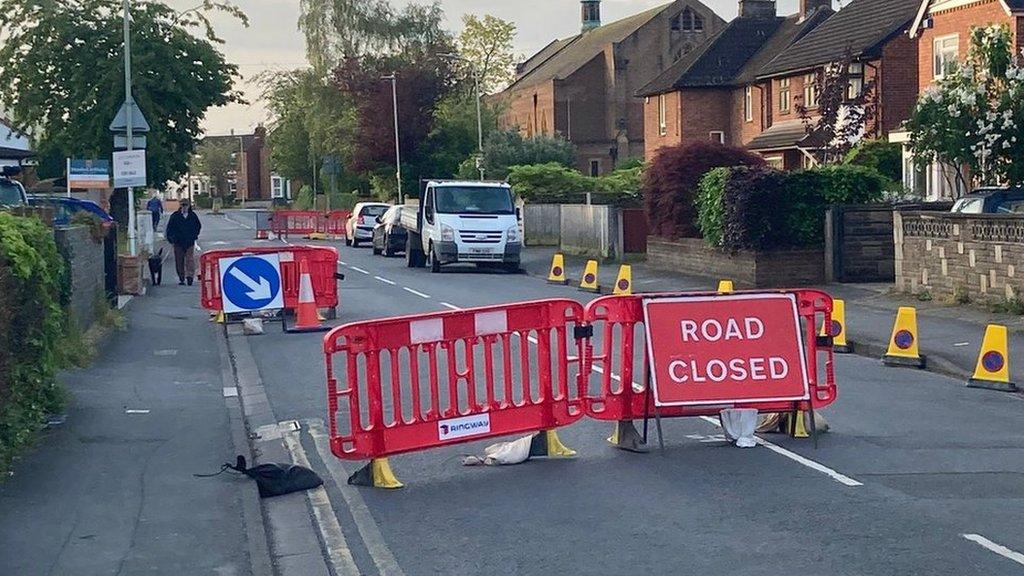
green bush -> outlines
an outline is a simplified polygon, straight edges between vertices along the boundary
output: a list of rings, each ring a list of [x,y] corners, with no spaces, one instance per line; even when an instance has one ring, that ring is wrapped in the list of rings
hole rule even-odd
[[[295,210],[314,210],[314,200],[312,187],[305,184],[293,198],[292,207]]]
[[[194,198],[194,202],[197,209],[212,209],[213,205],[213,200],[212,196],[206,195],[199,195]]]
[[[66,403],[66,394],[56,381],[57,371],[74,359],[74,354],[66,348],[64,338],[68,325],[65,310],[70,301],[71,287],[67,267],[58,252],[51,231],[35,218],[21,218],[0,212],[0,479],[19,452],[32,443],[46,416],[61,411]]]
[[[724,226],[724,213],[722,201],[725,193],[725,187],[732,171],[728,168],[716,168],[706,173],[698,185],[698,227],[707,244],[714,246],[722,246]]]
[[[866,167],[874,170],[894,183],[902,183],[902,146],[897,143],[893,143],[881,140],[865,140],[852,149],[845,159],[845,164]]]
[[[639,201],[641,169],[637,168],[616,171],[604,177],[594,178],[557,163],[510,166],[508,179],[516,193],[527,202],[538,203],[584,203],[589,192],[592,204],[624,205],[636,205]]]
[[[722,245],[730,250],[751,249],[755,250],[787,247],[793,245],[793,235],[785,226],[786,214],[785,173],[768,167],[740,167],[732,169],[726,182],[721,199],[722,221]]]
[[[794,237],[794,245],[804,246],[821,245],[824,241],[824,217],[829,204],[860,204],[881,201],[889,182],[875,170],[861,166],[842,165],[837,166],[826,166],[788,174],[786,180],[787,193],[786,210],[788,217],[788,227]]]

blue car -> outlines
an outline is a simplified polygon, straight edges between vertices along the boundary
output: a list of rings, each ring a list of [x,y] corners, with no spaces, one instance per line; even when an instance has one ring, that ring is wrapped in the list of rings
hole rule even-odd
[[[79,212],[88,212],[98,217],[103,221],[105,226],[110,227],[114,225],[114,219],[96,203],[91,201],[57,196],[41,196],[35,195],[28,198],[29,206],[45,206],[55,208],[54,225],[59,226],[65,226],[69,225],[72,217]]]

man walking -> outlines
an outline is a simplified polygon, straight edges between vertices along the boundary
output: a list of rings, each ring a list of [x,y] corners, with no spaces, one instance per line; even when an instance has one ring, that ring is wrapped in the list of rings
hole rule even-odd
[[[158,192],[154,191],[151,198],[147,203],[147,209],[151,214],[154,234],[157,232],[159,223],[163,212],[163,205]]]
[[[179,278],[179,285],[193,285],[195,273],[195,245],[201,231],[201,223],[197,214],[193,211],[189,199],[181,200],[181,209],[173,213],[169,218],[166,230],[166,238],[172,245],[174,250],[176,270]]]

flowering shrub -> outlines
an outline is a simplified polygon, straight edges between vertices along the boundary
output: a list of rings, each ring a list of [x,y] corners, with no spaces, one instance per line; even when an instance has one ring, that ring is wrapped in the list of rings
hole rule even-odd
[[[936,84],[923,93],[907,126],[911,133],[911,146],[917,156],[924,158],[933,158],[953,167],[963,188],[969,188],[972,181],[978,184],[1021,184],[1024,180],[1024,164],[1018,160],[1024,156],[1024,71],[1014,50],[1013,37],[1007,26],[974,27],[971,33],[971,45],[965,61],[953,65]]]

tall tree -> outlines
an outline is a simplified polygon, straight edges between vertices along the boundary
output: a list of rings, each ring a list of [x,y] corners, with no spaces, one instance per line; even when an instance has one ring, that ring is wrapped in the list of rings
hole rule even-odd
[[[803,102],[803,95],[797,97],[796,111],[805,124],[815,157],[819,164],[835,164],[843,161],[855,145],[866,136],[878,136],[879,126],[871,121],[876,118],[878,106],[876,84],[873,79],[864,81],[863,65],[854,60],[852,53],[848,50],[841,59],[829,64],[816,75],[815,86],[818,102]]]
[[[40,174],[49,178],[62,173],[64,156],[108,157],[112,151],[112,139],[107,127],[123,101],[122,21],[120,0],[69,0],[51,3],[28,0],[0,0],[0,86],[17,87],[0,91],[0,102],[17,126],[35,135],[42,159]],[[185,173],[200,130],[200,123],[209,108],[241,100],[231,86],[238,72],[214,46],[220,42],[209,21],[209,12],[224,12],[248,24],[243,14],[231,3],[207,1],[195,9],[179,13],[160,1],[136,1],[131,8],[134,80],[134,96],[153,129],[148,135],[148,176],[151,184],[159,186]]]
[[[479,78],[482,93],[494,93],[502,89],[513,80],[515,56],[513,49],[516,32],[516,24],[487,14],[482,18],[470,14],[463,16],[463,29],[458,38],[459,55],[470,62]]]
[[[223,198],[229,194],[229,183],[230,173],[238,169],[237,146],[231,142],[220,142],[212,140],[205,140],[196,147],[195,153],[191,160],[190,172],[204,175],[208,177],[213,188],[212,196]]]

